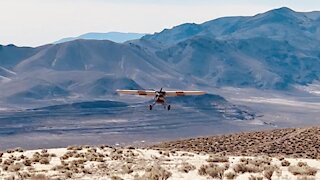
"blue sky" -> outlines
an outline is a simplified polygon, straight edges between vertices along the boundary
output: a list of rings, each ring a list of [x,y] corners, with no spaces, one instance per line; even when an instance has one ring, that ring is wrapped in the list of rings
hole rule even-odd
[[[82,0],[0,0],[0,44],[15,44],[21,46],[37,46],[52,42],[65,37],[76,36],[89,32],[107,32],[111,31],[132,32],[149,33],[158,32],[165,28],[169,28],[182,23],[191,22],[200,23],[220,17],[227,16],[248,15],[252,15],[263,12],[268,10],[285,6],[293,9],[297,11],[309,11],[320,10],[320,1],[316,0],[263,0],[261,1],[251,0],[181,0]]]

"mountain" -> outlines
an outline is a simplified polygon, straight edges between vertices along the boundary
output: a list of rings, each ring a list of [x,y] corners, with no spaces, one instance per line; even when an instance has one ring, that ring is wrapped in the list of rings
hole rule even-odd
[[[217,19],[200,24],[189,23],[180,25],[170,29],[166,29],[159,33],[145,36],[139,40],[129,42],[147,49],[159,58],[170,64],[181,73],[193,75],[198,78],[204,79],[211,85],[221,87],[221,86],[252,87],[266,89],[288,90],[295,84],[305,85],[320,79],[320,55],[318,49],[320,43],[319,39],[320,27],[320,12],[312,12],[306,13],[296,12],[288,8],[280,8],[253,16],[243,17],[227,17]]]
[[[320,21],[320,12],[307,12],[309,13],[296,12],[288,8],[285,7],[277,9],[253,16],[241,17],[228,17],[220,18],[206,22],[202,24],[188,23],[177,26],[171,29],[166,29],[158,33],[145,36],[141,39],[159,42],[163,45],[169,45],[169,46],[196,36],[204,36],[222,40],[245,39],[249,39],[259,37],[266,37],[270,39],[282,40],[286,40],[295,44],[295,45],[302,40],[307,40],[313,42],[312,40],[319,40],[319,33],[320,29],[319,25]]]
[[[114,42],[121,43],[131,40],[138,39],[145,35],[146,34],[140,33],[131,33],[113,32],[103,33],[99,33],[91,32],[93,33],[88,33],[75,37],[64,38],[53,43],[56,44],[71,41],[79,39],[96,40],[109,40]]]
[[[81,39],[33,48],[28,47],[0,46],[0,116],[0,141],[7,145],[29,143],[25,138],[34,140],[39,137],[45,137],[41,142],[57,145],[79,141],[83,143],[86,138],[90,138],[90,143],[99,143],[111,138],[116,143],[121,135],[128,141],[142,141],[141,137],[172,138],[177,138],[204,135],[214,133],[248,129],[263,125],[268,126],[280,126],[308,124],[316,115],[317,104],[315,96],[301,93],[297,88],[304,89],[315,87],[313,83],[320,81],[320,12],[296,12],[287,8],[280,8],[253,16],[220,18],[200,24],[187,23],[150,35],[146,35],[139,39],[118,43],[108,40],[93,40]],[[121,96],[116,93],[116,89],[158,89],[162,87],[166,90],[203,90],[210,93],[204,96],[167,98],[173,111],[167,111],[157,105],[151,112],[147,107],[153,99],[130,96]],[[270,104],[262,103],[271,96]],[[294,101],[301,98],[308,102]],[[246,123],[242,121],[256,119]],[[240,99],[234,98],[244,95]],[[307,108],[310,104],[311,110]]]
[[[222,87],[245,87],[261,89],[293,90],[296,85],[308,85],[320,79],[320,54],[318,48],[320,44],[320,12],[296,12],[288,8],[280,8],[253,16],[220,18],[200,24],[188,23],[150,35],[146,35],[139,39],[128,41],[122,44],[106,40],[86,40],[82,39],[43,46],[35,48],[10,46],[0,46],[0,101],[29,105],[31,101],[52,102],[84,100],[95,98],[105,98],[120,99],[115,93],[116,89],[126,88],[131,89],[158,89],[162,87],[166,89],[211,89]]]

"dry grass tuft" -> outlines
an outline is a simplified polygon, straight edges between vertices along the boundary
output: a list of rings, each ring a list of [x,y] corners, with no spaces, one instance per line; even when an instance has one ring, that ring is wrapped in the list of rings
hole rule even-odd
[[[196,169],[197,168],[193,165],[189,163],[185,162],[184,162],[179,166],[178,171],[181,172],[188,173],[188,172]]]

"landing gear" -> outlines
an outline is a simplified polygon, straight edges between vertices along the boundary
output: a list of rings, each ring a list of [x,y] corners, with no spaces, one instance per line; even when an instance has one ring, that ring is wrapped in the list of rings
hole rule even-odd
[[[149,105],[149,110],[152,110],[153,106],[151,105]]]
[[[171,106],[169,104],[167,107],[168,112],[171,108]]]

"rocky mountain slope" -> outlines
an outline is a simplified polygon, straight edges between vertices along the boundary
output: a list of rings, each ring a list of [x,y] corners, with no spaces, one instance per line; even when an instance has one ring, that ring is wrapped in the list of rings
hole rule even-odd
[[[105,40],[78,40],[34,48],[10,46],[0,46],[0,104],[12,104],[24,107],[33,104],[46,105],[61,104],[100,98],[116,100],[122,99],[114,93],[116,89],[124,88],[129,89],[143,88],[148,89],[158,89],[162,87],[166,89],[211,89],[225,87],[244,87],[262,89],[293,90],[296,85],[306,86],[320,79],[319,28],[320,12],[296,12],[287,8],[280,8],[250,17],[231,17],[221,18],[200,24],[185,24],[151,35],[147,35],[139,39],[120,44]]]

